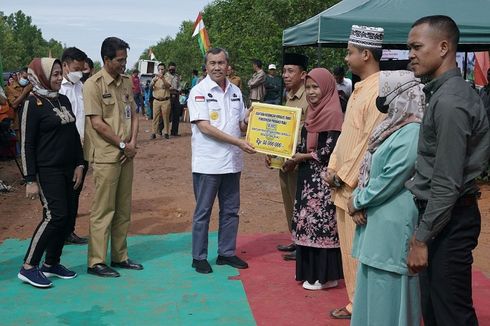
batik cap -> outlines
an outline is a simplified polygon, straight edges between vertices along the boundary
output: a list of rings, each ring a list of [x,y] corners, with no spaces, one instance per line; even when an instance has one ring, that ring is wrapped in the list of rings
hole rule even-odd
[[[349,43],[359,46],[370,48],[382,48],[383,39],[384,37],[384,29],[380,27],[373,27],[353,25],[349,39]]]

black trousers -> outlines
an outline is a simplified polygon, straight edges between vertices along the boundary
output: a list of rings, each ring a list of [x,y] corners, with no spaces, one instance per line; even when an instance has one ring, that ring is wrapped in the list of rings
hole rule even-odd
[[[180,120],[181,112],[181,105],[179,101],[179,96],[177,95],[172,94],[171,97],[171,135],[175,135],[174,136],[178,135],[179,124]]]
[[[425,326],[463,326],[479,325],[472,301],[472,265],[473,261],[472,250],[476,247],[481,226],[481,218],[476,198],[469,203],[455,206],[452,211],[450,221],[436,238],[428,243],[428,268],[419,274],[421,291],[422,311]]]
[[[73,216],[70,219],[70,225],[68,226],[71,231],[69,232],[67,236],[74,232],[75,232],[76,218],[78,214],[79,203],[79,199],[84,183],[88,169],[88,162],[84,160],[84,168],[82,177],[82,181],[78,189],[74,190],[75,199],[74,201],[74,205],[69,213]]]
[[[60,262],[60,258],[62,253],[65,238],[71,231],[71,227],[74,216],[71,212],[74,210],[76,197],[73,188],[74,183],[72,182],[75,166],[70,167],[58,168],[39,168],[38,175],[38,183],[40,190],[40,199],[43,206],[43,217],[33,234],[31,241],[24,260],[28,264],[38,266],[45,251],[46,252],[45,263],[49,265],[54,265]]]

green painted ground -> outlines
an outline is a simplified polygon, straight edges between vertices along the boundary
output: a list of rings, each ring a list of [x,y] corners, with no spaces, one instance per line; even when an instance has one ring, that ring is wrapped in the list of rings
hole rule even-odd
[[[71,280],[53,279],[54,287],[49,289],[37,289],[17,279],[17,274],[22,262],[29,241],[9,240],[0,245],[0,325],[256,325],[241,282],[228,278],[239,274],[233,267],[215,265],[217,233],[210,234],[210,260],[214,273],[206,275],[198,274],[190,266],[191,262],[190,249],[191,239],[190,234],[179,234],[129,237],[128,241],[130,257],[144,264],[145,269],[141,271],[120,270],[121,277],[116,279],[106,279],[88,275],[86,271],[86,246],[65,246],[61,263],[79,273],[77,278]]]

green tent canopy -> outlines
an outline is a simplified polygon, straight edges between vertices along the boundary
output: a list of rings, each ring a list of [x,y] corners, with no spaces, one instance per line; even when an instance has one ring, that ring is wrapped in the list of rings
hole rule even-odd
[[[305,46],[345,47],[349,37],[352,25],[361,25],[381,27],[385,29],[383,48],[406,49],[407,37],[412,24],[421,17],[431,15],[446,15],[452,17],[457,23],[461,33],[459,51],[490,50],[490,0],[473,0],[469,1],[455,0],[344,0],[315,16],[297,25],[283,31],[283,47]]]

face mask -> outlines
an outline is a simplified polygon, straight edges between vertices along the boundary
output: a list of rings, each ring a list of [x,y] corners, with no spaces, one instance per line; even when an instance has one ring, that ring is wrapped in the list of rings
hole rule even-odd
[[[81,81],[84,82],[90,77],[90,72],[86,72],[86,73],[84,72],[82,76]]]
[[[21,78],[19,81],[20,86],[24,87],[28,85],[29,81],[27,80],[29,79]]]
[[[396,85],[395,89],[390,92],[383,97],[378,96],[376,99],[376,106],[378,110],[382,113],[386,114],[389,110],[389,107],[391,103],[392,102],[396,99],[398,95],[396,95],[407,91],[411,88],[420,85],[420,82],[416,80],[412,80],[400,85]],[[398,93],[394,94],[396,92]]]
[[[68,80],[72,82],[73,83],[77,83],[83,77],[83,73],[81,71],[78,71],[74,72],[69,72],[67,76]]]

